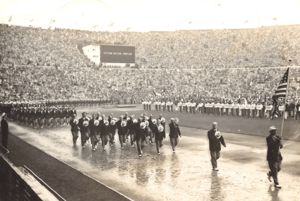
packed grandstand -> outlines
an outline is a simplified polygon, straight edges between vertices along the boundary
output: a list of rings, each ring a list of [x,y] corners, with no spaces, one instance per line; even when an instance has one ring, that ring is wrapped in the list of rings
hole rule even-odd
[[[121,103],[140,103],[144,100],[151,101],[160,100],[207,102],[221,99],[235,101],[244,97],[249,102],[263,102],[270,101],[276,87],[287,66],[293,66],[291,70],[289,100],[296,103],[298,98],[296,83],[300,82],[300,71],[298,67],[300,60],[300,26],[287,26],[265,27],[254,29],[211,30],[160,32],[96,32],[62,29],[45,29],[28,27],[10,26],[2,24],[0,28],[0,47],[1,51],[0,60],[1,65],[0,90],[0,98],[1,102],[16,101],[41,100],[85,100],[98,99]],[[82,47],[89,44],[118,44],[136,46],[136,68],[104,68],[93,63],[82,53]]]

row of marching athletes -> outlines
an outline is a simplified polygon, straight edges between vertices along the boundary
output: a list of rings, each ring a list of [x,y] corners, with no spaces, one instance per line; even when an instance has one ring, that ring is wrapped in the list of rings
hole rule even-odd
[[[259,103],[255,104],[253,103],[249,104],[227,103],[215,103],[211,102],[205,103],[185,102],[178,102],[177,105],[170,101],[166,102],[158,102],[144,101],[142,103],[144,110],[152,111],[154,106],[155,111],[162,111],[171,112],[176,111],[188,113],[192,113],[209,114],[223,116],[233,116],[251,118],[273,118],[277,116],[285,115],[285,118],[292,117],[296,119],[300,116],[300,104],[295,107],[291,109],[291,108],[288,104],[280,106],[274,110],[274,106],[269,104],[265,104]]]
[[[157,119],[152,117],[152,114],[148,117],[143,114],[138,118],[133,115],[129,116],[127,113],[117,118],[110,115],[106,118],[105,115],[93,114],[91,118],[87,117],[87,113],[83,112],[81,119],[76,119],[76,115],[73,115],[70,121],[71,131],[73,138],[73,145],[75,146],[80,133],[82,149],[83,147],[84,149],[89,139],[92,145],[92,150],[95,151],[101,140],[103,150],[105,150],[106,145],[114,146],[115,142],[114,141],[116,132],[118,134],[120,146],[121,146],[122,150],[128,141],[133,148],[136,144],[138,155],[142,157],[144,145],[150,143],[155,143],[157,152],[160,155],[160,149],[163,145],[163,141],[166,137],[166,119],[160,115]],[[174,153],[178,142],[178,137],[181,137],[181,134],[178,122],[179,122],[178,118],[171,118],[169,123],[170,131],[169,135],[172,149]]]
[[[61,106],[39,106],[21,107],[13,106],[10,111],[10,115],[9,115],[11,119],[23,125],[28,126],[34,128],[55,127],[57,127],[67,125],[68,121],[72,115],[76,114],[76,110],[73,108]]]

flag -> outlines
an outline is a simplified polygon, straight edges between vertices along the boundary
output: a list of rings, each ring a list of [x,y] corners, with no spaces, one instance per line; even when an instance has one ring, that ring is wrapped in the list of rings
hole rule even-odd
[[[288,81],[289,71],[289,67],[283,76],[279,84],[279,85],[275,91],[274,97],[276,98],[285,97],[286,97],[287,91]]]

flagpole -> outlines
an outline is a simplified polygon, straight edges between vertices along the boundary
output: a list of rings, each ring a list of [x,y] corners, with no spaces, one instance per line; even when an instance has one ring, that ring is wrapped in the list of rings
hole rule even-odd
[[[290,73],[290,67],[288,67],[288,75],[287,84],[287,88],[284,104],[284,109],[282,121],[281,128],[281,134],[280,132],[281,137],[283,136],[284,122],[285,118],[286,106],[288,96],[289,88],[289,83],[290,75],[289,77]]]

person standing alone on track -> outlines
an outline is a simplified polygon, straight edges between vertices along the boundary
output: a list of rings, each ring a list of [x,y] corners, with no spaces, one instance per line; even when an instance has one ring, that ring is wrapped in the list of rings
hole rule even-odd
[[[8,144],[8,123],[6,119],[6,115],[7,117],[6,113],[4,113],[0,116],[2,117],[1,124],[1,128],[2,142],[2,146],[6,148],[7,148]]]
[[[211,162],[213,170],[214,171],[218,171],[217,162],[218,159],[220,158],[221,144],[225,147],[226,147],[226,144],[224,139],[217,127],[218,126],[217,122],[213,122],[212,127],[213,128],[208,131],[209,147],[211,158]]]
[[[279,172],[281,168],[282,156],[280,150],[283,146],[281,141],[281,137],[277,135],[276,134],[276,130],[277,130],[275,126],[271,126],[269,129],[269,133],[270,133],[266,139],[267,143],[267,159],[270,170],[267,174],[268,176],[269,181],[271,182],[271,177],[273,178],[274,182],[276,188],[281,188],[278,181],[278,172]]]

